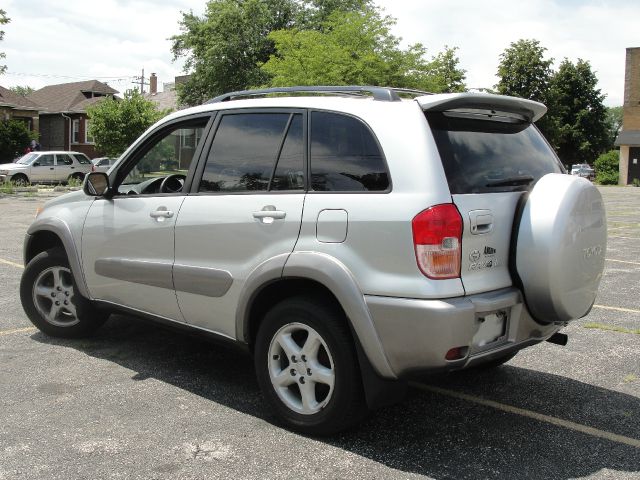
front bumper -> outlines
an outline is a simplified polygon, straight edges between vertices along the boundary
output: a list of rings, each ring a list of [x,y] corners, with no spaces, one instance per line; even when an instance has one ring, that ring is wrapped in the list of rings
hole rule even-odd
[[[455,370],[482,363],[547,339],[563,326],[558,324],[541,325],[532,319],[526,308],[520,291],[514,287],[480,294],[441,300],[428,300],[373,296],[367,295],[365,299],[384,352],[396,376],[400,378],[414,372]],[[505,316],[504,331],[500,334],[495,335],[483,325],[486,318],[495,318],[496,314]],[[461,346],[464,357],[453,360],[446,360],[447,351]]]

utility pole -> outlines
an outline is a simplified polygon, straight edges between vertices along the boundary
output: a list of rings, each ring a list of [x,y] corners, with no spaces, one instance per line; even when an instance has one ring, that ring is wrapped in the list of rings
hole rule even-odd
[[[134,77],[134,79],[132,83],[139,83],[140,87],[140,93],[142,94],[146,93],[144,91],[144,86],[146,85],[150,85],[146,80],[144,73],[144,69],[143,67],[141,74],[141,76],[137,77],[139,76]]]

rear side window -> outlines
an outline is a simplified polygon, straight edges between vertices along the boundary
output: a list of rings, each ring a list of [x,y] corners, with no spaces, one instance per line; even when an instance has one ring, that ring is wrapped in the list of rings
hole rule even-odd
[[[81,164],[91,164],[91,163],[90,159],[83,154],[75,154],[75,157],[77,161]]]
[[[367,126],[355,118],[339,114],[326,112],[313,112],[311,122],[311,185],[313,190],[320,191],[386,191],[389,187],[389,176],[384,158],[373,135]]]
[[[503,117],[500,122],[486,117],[455,116],[445,112],[428,112],[426,116],[434,136],[452,194],[485,193],[489,192],[521,190],[527,189],[547,173],[561,173],[562,169],[557,158],[538,130],[532,124]]]
[[[199,188],[199,192],[232,192],[282,190],[298,190],[304,188],[304,180],[303,167],[304,163],[302,115],[285,113],[247,113],[245,114],[227,114],[222,117],[211,148]]]
[[[73,164],[73,160],[71,156],[67,154],[57,154],[57,164],[60,165],[71,165]]]

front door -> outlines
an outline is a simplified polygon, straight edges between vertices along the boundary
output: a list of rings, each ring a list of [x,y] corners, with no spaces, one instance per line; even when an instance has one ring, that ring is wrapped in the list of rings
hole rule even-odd
[[[112,199],[101,198],[94,201],[87,216],[82,238],[83,266],[89,291],[93,298],[176,321],[182,321],[173,286],[172,271],[174,256],[174,226],[185,197],[183,189],[192,175],[195,162],[190,161],[199,153],[197,142],[201,138],[209,117],[202,117],[186,122],[177,123],[156,132],[124,161],[121,168],[110,176],[117,193]]]
[[[55,181],[55,163],[54,154],[41,154],[32,164],[30,178],[31,183],[48,182]]]
[[[185,199],[176,224],[176,255],[174,269],[174,281],[180,308],[187,322],[235,339],[235,314],[245,281],[256,268],[264,262],[288,254],[293,250],[298,237],[305,195],[304,152],[304,112],[261,110],[249,112],[229,112],[221,115],[217,123],[216,132],[199,181],[194,184],[194,193]]]

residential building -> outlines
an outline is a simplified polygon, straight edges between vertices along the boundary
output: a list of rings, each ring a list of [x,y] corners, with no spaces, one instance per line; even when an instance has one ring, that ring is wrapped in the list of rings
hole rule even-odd
[[[27,96],[29,100],[41,106],[40,117],[40,142],[43,150],[71,150],[81,152],[94,159],[100,153],[95,150],[92,138],[88,134],[88,126],[89,122],[86,111],[87,107],[101,101],[106,97],[112,97],[119,92],[106,84],[96,80],[76,82],[45,86]]]
[[[640,181],[640,47],[626,48],[625,86],[624,90],[623,123],[621,131],[614,144],[620,147],[619,180],[619,185],[627,185],[632,183],[634,179]]]
[[[38,132],[39,128],[39,113],[40,107],[30,100],[10,90],[0,86],[0,120],[4,121],[9,120],[16,120],[24,122],[30,131]]]
[[[176,111],[187,106],[179,106],[177,92],[175,87],[176,83],[180,83],[179,79],[185,77],[175,77],[175,81],[163,83],[163,91],[158,93],[158,78],[155,73],[151,73],[149,80],[149,93],[145,93],[144,96],[146,99],[154,102],[160,110],[165,110],[169,109]]]

